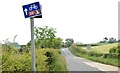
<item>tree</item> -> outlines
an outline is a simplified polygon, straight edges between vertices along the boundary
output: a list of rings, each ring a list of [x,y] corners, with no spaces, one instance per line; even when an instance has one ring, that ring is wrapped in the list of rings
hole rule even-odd
[[[67,41],[65,43],[67,47],[70,47],[74,42],[75,41],[71,38],[68,38],[64,41]]]
[[[62,42],[62,47],[66,47],[65,42]]]
[[[35,31],[36,41],[35,39],[37,48],[53,48],[54,44],[54,40],[56,36],[55,35],[56,32],[54,28],[50,28],[47,26],[43,27],[35,27]]]
[[[62,46],[62,39],[60,38],[55,38],[54,40],[54,44],[53,48],[58,49],[60,49]]]
[[[111,43],[115,43],[116,41],[116,39],[112,37],[110,38],[109,38],[108,42]]]
[[[108,38],[106,37],[104,38],[103,39],[104,43],[107,43]]]

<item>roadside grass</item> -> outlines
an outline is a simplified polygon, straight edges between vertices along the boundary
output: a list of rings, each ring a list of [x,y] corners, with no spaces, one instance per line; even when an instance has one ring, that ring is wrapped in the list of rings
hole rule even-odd
[[[67,71],[66,67],[66,63],[64,57],[62,56],[58,56],[56,59],[51,65],[53,71]]]
[[[115,56],[110,54],[110,53],[105,53],[104,51],[102,54],[101,52],[97,52],[92,50],[91,52],[90,50],[84,49],[81,48],[80,46],[78,47],[76,45],[73,45],[69,49],[75,55],[79,57],[82,57],[93,61],[99,62],[104,64],[107,64],[107,65],[113,65],[113,66],[120,67],[120,58],[119,55],[118,56],[119,58],[113,58]],[[114,45],[117,46],[117,44],[112,44],[112,45],[110,44],[112,48],[112,45]],[[106,49],[105,47],[104,49]],[[106,50],[103,50],[106,51]],[[108,46],[108,45],[107,45]],[[115,55],[116,56],[116,55]]]
[[[97,57],[90,56],[86,55],[79,54],[76,56],[80,57],[84,57],[83,58],[97,62],[109,65],[120,67],[120,60],[116,59],[109,58]]]
[[[57,72],[58,71],[59,72],[63,72],[64,70],[64,73],[67,73],[66,60],[65,59],[61,54],[61,53],[60,49],[49,49],[50,54],[51,52],[51,57],[49,59],[51,58],[52,60],[50,67],[50,71]]]

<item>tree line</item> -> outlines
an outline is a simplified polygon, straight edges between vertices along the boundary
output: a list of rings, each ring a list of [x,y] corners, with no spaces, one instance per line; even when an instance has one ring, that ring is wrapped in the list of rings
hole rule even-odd
[[[120,39],[116,40],[116,38],[112,37],[111,38],[105,37],[104,37],[102,41],[99,42],[102,43],[113,43],[120,42]]]

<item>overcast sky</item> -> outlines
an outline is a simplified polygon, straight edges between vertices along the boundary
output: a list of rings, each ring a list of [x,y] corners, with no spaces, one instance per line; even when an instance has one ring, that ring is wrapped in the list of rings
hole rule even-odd
[[[19,44],[26,44],[30,39],[30,19],[28,18],[25,19],[24,16],[22,6],[28,4],[39,1],[42,6],[42,13],[43,18],[41,19],[35,19],[35,26],[40,26],[38,27],[45,26],[49,26],[57,29],[57,33],[56,36],[64,39],[68,38],[72,38],[76,41],[74,42],[91,43],[97,42],[101,40],[105,37],[111,38],[110,37],[118,38],[118,1],[120,0],[2,0],[0,3],[0,10],[1,8],[0,17],[0,40],[1,42],[7,38],[12,42],[14,36],[17,35],[16,40]]]

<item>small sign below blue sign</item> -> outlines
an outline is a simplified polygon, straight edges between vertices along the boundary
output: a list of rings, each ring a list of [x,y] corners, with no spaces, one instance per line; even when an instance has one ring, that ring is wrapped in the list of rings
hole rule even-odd
[[[28,18],[42,15],[41,10],[41,8],[39,2],[34,2],[36,3],[32,3],[27,5],[22,6],[23,8],[23,10],[25,18]]]

